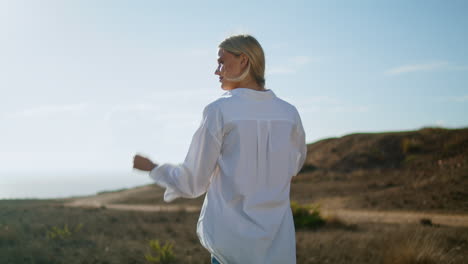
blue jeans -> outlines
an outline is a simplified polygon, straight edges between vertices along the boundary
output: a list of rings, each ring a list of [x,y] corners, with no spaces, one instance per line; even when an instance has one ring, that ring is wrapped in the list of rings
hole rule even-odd
[[[211,256],[211,264],[221,264],[212,254]]]

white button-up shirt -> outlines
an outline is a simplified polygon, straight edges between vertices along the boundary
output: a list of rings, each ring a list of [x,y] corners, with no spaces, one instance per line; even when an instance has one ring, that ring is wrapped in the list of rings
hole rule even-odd
[[[224,93],[220,98],[205,107],[201,124],[194,135],[185,161],[180,165],[163,164],[150,171],[150,177],[159,185],[165,188],[164,201],[169,202],[179,197],[194,198],[206,193],[197,226],[197,231],[201,244],[223,264],[296,263],[295,229],[290,204],[290,179],[297,174],[304,162],[306,155],[305,135],[299,114],[294,106],[278,98],[271,90],[261,91],[245,88],[238,88]]]

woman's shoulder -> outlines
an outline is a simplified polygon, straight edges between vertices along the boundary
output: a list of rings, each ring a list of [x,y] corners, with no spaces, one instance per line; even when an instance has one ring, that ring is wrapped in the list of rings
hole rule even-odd
[[[299,112],[296,107],[296,106],[289,102],[285,100],[278,97],[275,97],[274,102],[275,100],[276,107],[281,109],[284,112],[286,112],[294,116],[299,116]]]
[[[291,103],[285,100],[278,97],[275,98],[279,105],[280,104],[284,106],[284,107],[289,109],[293,111],[297,111],[297,108]]]
[[[204,115],[215,116],[222,116],[224,111],[225,108],[226,110],[226,105],[229,104],[229,97],[224,97],[222,96],[217,99],[213,101],[206,105],[203,111]]]
[[[236,100],[235,99],[230,92],[225,92],[219,97],[213,101],[208,104],[205,108],[205,109],[210,110],[217,110],[221,109],[234,100]]]

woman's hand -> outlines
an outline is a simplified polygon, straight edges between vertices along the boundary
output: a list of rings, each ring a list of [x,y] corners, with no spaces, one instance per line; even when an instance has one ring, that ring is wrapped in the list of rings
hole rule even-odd
[[[154,163],[149,159],[145,157],[141,156],[137,154],[137,155],[134,156],[133,164],[133,168],[144,171],[150,171],[154,169],[157,165]]]

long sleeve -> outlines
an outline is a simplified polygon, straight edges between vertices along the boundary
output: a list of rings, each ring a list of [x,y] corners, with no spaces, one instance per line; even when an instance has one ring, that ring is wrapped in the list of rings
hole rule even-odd
[[[296,129],[295,142],[297,150],[298,148],[297,166],[296,173],[293,175],[295,176],[298,174],[304,164],[306,158],[307,152],[307,146],[305,140],[305,134],[301,119],[299,115],[298,114],[298,119]]]
[[[221,151],[222,136],[221,135],[222,121],[220,112],[212,105],[208,105],[203,112],[203,118],[200,126],[193,136],[185,161],[180,165],[164,164],[158,166],[150,172],[150,177],[160,186],[166,188],[164,196],[164,201],[169,202],[179,197],[192,198],[198,197],[207,191],[211,178]]]

